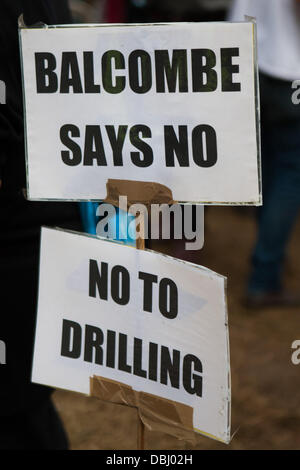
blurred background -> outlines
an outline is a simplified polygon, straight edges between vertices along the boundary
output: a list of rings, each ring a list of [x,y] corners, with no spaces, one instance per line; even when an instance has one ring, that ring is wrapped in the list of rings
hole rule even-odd
[[[205,242],[203,250],[198,252],[184,251],[183,243],[173,242],[156,242],[151,248],[207,267],[228,277],[228,299],[232,378],[232,432],[236,432],[231,444],[227,446],[200,436],[194,449],[300,449],[300,366],[291,364],[292,341],[300,338],[300,307],[277,302],[272,305],[258,305],[255,309],[243,301],[248,280],[253,247],[257,236],[256,210],[251,208],[211,207],[205,209]],[[136,412],[132,409],[103,402],[73,393],[58,390],[53,397],[63,420],[73,449],[136,449]],[[182,21],[225,21],[231,0],[88,0],[70,0],[74,22],[104,23]],[[294,291],[300,293],[300,252],[299,248],[300,230],[299,221],[296,217],[294,228],[288,245],[283,275],[286,284]],[[146,432],[145,449],[190,449],[191,446],[166,435]],[[300,146],[297,150],[300,159]]]
[[[70,3],[73,15],[74,22],[91,22],[97,23],[106,22],[110,23],[117,22],[139,22],[172,21],[200,21],[221,20],[225,19],[226,11],[232,0],[127,0],[71,0]]]

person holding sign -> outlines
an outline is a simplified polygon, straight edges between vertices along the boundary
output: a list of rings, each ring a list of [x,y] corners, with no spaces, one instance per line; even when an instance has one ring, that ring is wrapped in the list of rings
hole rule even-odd
[[[1,310],[0,325],[1,339],[6,343],[6,364],[0,366],[0,449],[66,449],[67,441],[60,421],[50,400],[51,389],[32,384],[30,380],[36,307],[40,226],[45,224],[77,229],[81,228],[79,213],[76,205],[63,203],[38,203],[25,201],[22,189],[25,185],[25,166],[23,132],[22,95],[18,40],[18,18],[23,12],[25,23],[32,24],[42,21],[49,24],[71,22],[67,2],[59,0],[13,0],[2,0],[1,5],[0,30],[0,80],[6,84],[6,104],[0,105],[0,179],[1,183],[0,196],[0,244]]]
[[[292,82],[300,78],[300,0],[235,0],[229,19],[233,21],[243,21],[245,15],[256,17],[258,26],[258,57],[260,72],[261,102],[261,110],[263,193],[264,204],[259,213],[258,224],[258,236],[252,259],[252,269],[246,302],[249,307],[261,307],[269,305],[280,305],[291,306],[300,305],[300,296],[284,290],[282,284],[282,270],[286,247],[300,208],[300,108],[292,103]]]

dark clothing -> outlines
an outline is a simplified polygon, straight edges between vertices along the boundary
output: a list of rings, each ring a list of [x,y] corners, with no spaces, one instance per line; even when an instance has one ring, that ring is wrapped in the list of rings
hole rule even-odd
[[[68,442],[60,420],[54,407],[50,401],[46,400],[40,404],[36,405],[34,409],[27,412],[21,413],[7,417],[1,417],[0,434],[0,450],[66,450],[68,447]]]
[[[25,167],[23,133],[23,124],[22,93],[18,35],[18,18],[23,12],[26,25],[31,25],[41,21],[49,24],[70,23],[71,19],[66,2],[62,0],[1,0],[0,15],[0,79],[6,84],[7,92],[6,105],[0,105],[0,177],[3,181],[2,195],[18,191],[21,187],[25,187]]]
[[[0,232],[0,292],[1,296],[0,333],[0,339],[6,343],[6,365],[0,365],[0,416],[14,413],[34,407],[38,401],[50,395],[50,389],[33,384],[30,381],[38,288],[38,270],[40,225],[43,224],[81,230],[77,205],[65,203],[41,203],[25,201],[22,196],[18,196],[4,207],[0,207],[0,216],[4,226]]]
[[[59,427],[55,438],[55,419],[48,400],[51,392],[50,388],[32,384],[30,378],[31,373],[38,283],[38,268],[40,229],[41,225],[56,226],[81,230],[81,225],[78,205],[72,203],[30,202],[25,200],[21,189],[25,187],[25,165],[23,129],[22,89],[18,37],[18,17],[23,12],[26,25],[41,22],[52,24],[70,23],[70,17],[67,2],[63,0],[1,0],[0,31],[0,80],[5,81],[7,98],[6,104],[0,106],[0,177],[2,184],[0,191],[0,293],[1,297],[0,316],[0,339],[6,343],[6,365],[0,365],[0,448],[13,448],[16,439],[15,448],[51,448],[51,435],[53,448],[60,448],[57,438],[65,447],[65,439],[58,438],[64,433]],[[16,434],[11,428],[11,441],[9,437],[9,423],[6,434],[2,427],[11,421],[16,427]],[[47,423],[53,430],[47,435]],[[30,425],[34,438],[30,439]],[[45,422],[38,423],[38,416]]]
[[[300,207],[300,105],[293,104],[292,99],[293,90],[290,82],[280,80],[261,74],[260,78],[261,98],[261,120],[262,154],[263,205],[259,210],[258,237],[252,260],[252,271],[249,286],[249,293],[256,293],[272,291],[280,291],[282,287],[282,269],[287,243],[298,215]]]

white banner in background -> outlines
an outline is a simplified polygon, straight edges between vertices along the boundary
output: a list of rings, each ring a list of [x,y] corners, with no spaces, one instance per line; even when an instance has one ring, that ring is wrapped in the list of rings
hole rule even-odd
[[[65,231],[42,228],[38,310],[32,380],[37,383],[88,394],[90,377],[95,375],[125,383],[137,391],[142,391],[193,407],[193,430],[227,443],[230,439],[230,371],[225,282],[225,278],[207,269],[150,251],[140,251],[133,248],[87,236]]]
[[[26,119],[26,142],[28,181],[28,197],[33,200],[45,199],[62,200],[97,200],[105,198],[107,179],[115,179],[158,182],[170,188],[175,201],[223,204],[260,204],[258,127],[256,94],[255,25],[251,23],[185,23],[138,25],[108,25],[31,28],[22,28],[20,32]]]

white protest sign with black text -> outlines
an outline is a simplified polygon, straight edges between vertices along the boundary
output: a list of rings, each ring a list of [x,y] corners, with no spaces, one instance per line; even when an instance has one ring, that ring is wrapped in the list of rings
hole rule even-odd
[[[141,25],[113,25],[31,28],[22,28],[20,32],[26,119],[26,138],[28,183],[28,197],[34,200],[45,199],[68,200],[97,200],[105,198],[107,179],[135,180],[161,183],[171,190],[175,201],[223,204],[245,203],[260,204],[258,150],[255,85],[255,25],[251,23],[225,23],[184,23]]]
[[[225,278],[205,268],[181,261],[150,251],[141,251],[112,242],[65,231],[42,228],[38,312],[32,378],[33,382],[82,393],[89,394],[89,378],[95,375],[125,383],[134,389],[193,407],[193,430],[228,443],[230,438],[230,374],[225,286]]]

